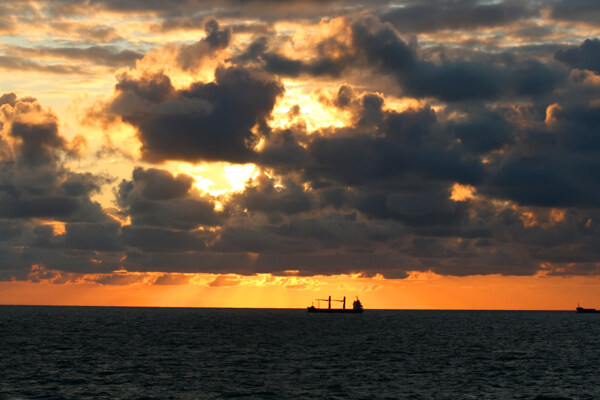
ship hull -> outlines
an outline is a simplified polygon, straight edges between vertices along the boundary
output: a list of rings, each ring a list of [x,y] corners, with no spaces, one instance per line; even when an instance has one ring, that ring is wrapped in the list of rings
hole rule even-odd
[[[308,307],[307,310],[308,313],[361,313],[364,311],[361,309],[357,310],[351,309],[323,309]]]
[[[579,307],[578,306],[576,310],[578,314],[579,313],[599,313],[600,311],[597,310],[592,308],[592,309],[585,308]]]

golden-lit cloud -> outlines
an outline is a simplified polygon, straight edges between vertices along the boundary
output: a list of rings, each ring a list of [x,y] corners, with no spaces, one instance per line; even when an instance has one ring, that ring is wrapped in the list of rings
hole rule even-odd
[[[475,197],[474,193],[476,189],[472,186],[468,185],[462,185],[456,182],[452,187],[450,199],[454,201],[463,201],[471,199]]]

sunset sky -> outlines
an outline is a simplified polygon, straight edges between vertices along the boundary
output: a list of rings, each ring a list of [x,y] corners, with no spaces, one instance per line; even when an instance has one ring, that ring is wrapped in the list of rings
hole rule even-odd
[[[240,307],[305,307],[318,297],[360,296],[366,308],[505,309],[572,309],[578,304],[600,308],[600,2],[592,0],[519,1],[437,0],[362,1],[186,0],[60,0],[54,1],[14,0],[0,4],[0,304]]]

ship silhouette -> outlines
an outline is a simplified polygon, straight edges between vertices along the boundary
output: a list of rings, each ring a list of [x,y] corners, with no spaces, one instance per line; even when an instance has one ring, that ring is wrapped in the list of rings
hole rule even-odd
[[[594,308],[584,308],[579,306],[579,303],[577,309],[576,307],[576,312],[579,313],[600,313],[600,311],[599,311]]]
[[[307,312],[312,313],[363,313],[363,307],[357,296],[356,299],[353,303],[353,307],[350,309],[346,309],[346,296],[342,300],[338,300],[332,299],[330,295],[327,299],[315,299],[318,303],[318,307],[314,307],[314,304],[307,308]],[[342,308],[332,308],[331,305],[332,301],[337,302],[342,302]],[[320,301],[327,301],[329,307],[325,308],[320,308]]]

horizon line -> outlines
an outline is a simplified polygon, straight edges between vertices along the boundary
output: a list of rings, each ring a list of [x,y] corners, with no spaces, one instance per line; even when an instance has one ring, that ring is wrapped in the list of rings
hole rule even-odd
[[[88,305],[66,304],[0,304],[0,307],[70,307],[111,308],[152,308],[175,309],[225,309],[254,310],[306,310],[307,306],[299,308],[295,307],[230,307],[208,306],[143,306],[121,305]],[[555,309],[492,309],[460,308],[373,308],[369,308],[364,311],[575,311],[575,308]]]

